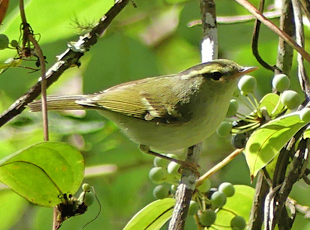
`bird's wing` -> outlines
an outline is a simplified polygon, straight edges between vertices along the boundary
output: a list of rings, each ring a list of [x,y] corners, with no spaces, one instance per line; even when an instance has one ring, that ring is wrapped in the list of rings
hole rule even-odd
[[[152,94],[146,92],[146,88],[145,84],[147,79],[142,79],[134,82],[126,83],[110,88],[98,94],[90,95],[84,100],[77,100],[76,103],[84,106],[107,110],[145,120],[158,122],[163,123],[171,123],[176,121],[183,116],[177,112],[175,107],[177,102],[168,102],[162,97],[163,93],[155,92]],[[139,87],[135,86],[139,83]],[[166,89],[170,91],[172,89]]]

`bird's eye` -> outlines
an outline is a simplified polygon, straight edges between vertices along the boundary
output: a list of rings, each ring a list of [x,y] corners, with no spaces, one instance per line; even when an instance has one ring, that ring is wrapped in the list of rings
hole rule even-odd
[[[214,72],[201,74],[205,77],[208,78],[210,78],[216,81],[220,80],[221,76],[222,78],[222,73],[220,72],[216,72],[218,71]]]

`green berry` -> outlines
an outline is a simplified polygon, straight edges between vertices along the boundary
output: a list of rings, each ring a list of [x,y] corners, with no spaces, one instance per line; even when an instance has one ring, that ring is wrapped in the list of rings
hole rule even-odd
[[[214,193],[218,191],[218,189],[216,188],[211,188],[210,190],[206,192],[206,197],[209,199],[211,199],[211,197]]]
[[[301,98],[298,93],[292,90],[286,90],[281,94],[280,99],[282,103],[283,104],[289,109],[294,109],[300,105],[301,103]]]
[[[216,218],[216,214],[213,210],[209,209],[201,213],[201,215],[199,217],[199,221],[203,226],[208,227],[209,227],[215,222]]]
[[[168,197],[170,193],[170,186],[167,184],[163,184],[156,186],[153,191],[153,196],[157,199],[163,199]]]
[[[9,43],[9,38],[4,34],[0,34],[0,50],[2,50],[8,47]]]
[[[196,214],[198,212],[199,208],[199,207],[196,201],[191,200],[190,203],[188,211],[188,215],[192,216]]]
[[[235,194],[235,190],[234,186],[230,183],[229,182],[226,182],[222,183],[219,187],[219,191],[223,192],[227,197],[231,197]]]
[[[179,171],[180,165],[178,163],[174,162],[171,162],[168,164],[167,171],[169,174],[177,175],[179,174],[178,169]]]
[[[229,122],[225,121],[223,122],[222,122],[220,126],[219,126],[217,130],[217,134],[221,137],[228,137],[226,136],[230,135],[232,128],[232,124]]]
[[[231,227],[232,229],[241,230],[245,229],[246,225],[246,223],[245,219],[241,216],[235,216],[231,221]]]
[[[222,192],[221,191],[217,191],[212,194],[211,199],[212,207],[216,208],[220,208],[224,206],[226,203],[227,199],[226,195]]]
[[[232,138],[231,142],[234,147],[238,149],[239,148],[244,148],[246,145],[247,141],[247,137],[245,133],[237,133],[239,134],[235,134]]]
[[[210,190],[211,186],[211,181],[208,179],[204,180],[203,182],[198,188],[199,191],[204,193]]]
[[[161,167],[154,167],[150,170],[149,175],[150,180],[157,184],[163,183],[167,177],[167,170]]]
[[[153,162],[154,166],[159,167],[161,167],[166,168],[168,165],[170,161],[166,159],[159,157],[155,157]]]
[[[84,198],[84,203],[86,206],[90,206],[94,203],[95,197],[94,193],[92,192],[86,192]]]
[[[13,47],[17,48],[19,45],[18,41],[16,40],[11,40],[10,45]]]
[[[252,76],[248,75],[244,75],[246,76],[243,76],[240,80],[238,84],[238,88],[246,95],[249,93],[253,93],[256,87],[257,83],[256,79]]]
[[[284,74],[278,74],[276,75],[275,75],[272,81],[272,85],[277,91],[282,92],[286,90],[290,87],[290,80],[288,76]]]
[[[170,190],[172,194],[175,194],[177,190],[177,185],[172,184]]]
[[[303,108],[300,112],[300,118],[301,120],[306,122],[310,122],[310,108]]]
[[[239,108],[239,104],[235,99],[231,99],[233,100],[230,100],[230,104],[227,112],[226,117],[229,117],[227,118],[235,116]]]
[[[79,204],[80,204],[84,203],[86,206],[90,206],[94,203],[95,197],[94,193],[91,191],[88,192],[84,191],[83,191],[80,195],[78,199]]]
[[[90,191],[91,187],[89,184],[85,183],[82,185],[82,187],[83,191],[88,192]]]

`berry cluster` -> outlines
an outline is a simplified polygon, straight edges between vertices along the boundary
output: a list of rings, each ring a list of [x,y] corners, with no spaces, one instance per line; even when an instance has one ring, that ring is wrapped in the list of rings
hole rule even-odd
[[[19,45],[17,40],[13,40],[10,42],[8,37],[6,37],[8,36],[4,34],[0,34],[0,50],[2,50],[10,47],[8,46],[11,45],[11,47],[17,48]]]
[[[283,115],[286,111],[295,109],[301,105],[302,100],[299,94],[293,90],[289,90],[290,84],[290,78],[284,74],[276,74],[272,80],[272,86],[278,93],[268,93],[259,103],[254,94],[257,84],[256,80],[253,76],[246,75],[241,78],[238,84],[238,90],[235,94],[236,99],[232,99],[226,116],[228,118],[234,117],[238,119],[237,121],[225,121],[218,127],[217,134],[221,137],[227,137],[232,134],[232,145],[236,148],[244,148],[249,137],[254,130],[269,121]],[[250,114],[246,115],[238,112],[239,106],[238,101],[240,101],[244,104],[251,110]],[[310,109],[305,107],[300,114],[301,120],[310,121]],[[244,100],[245,97],[247,101]]]
[[[209,227],[212,225],[216,226],[215,222],[217,217],[217,212],[224,208],[228,197],[232,197],[235,193],[234,187],[231,183],[227,182],[222,183],[218,188],[210,188],[210,181],[206,180],[202,185],[198,187],[198,191],[195,193],[194,200],[191,201],[189,208],[188,215],[197,215],[199,222],[199,224],[205,227]],[[230,222],[230,226],[227,226],[227,229],[242,230],[246,228],[246,222],[244,218],[238,215],[234,215]]]
[[[155,157],[154,162],[154,167],[150,170],[149,175],[149,177],[153,183],[158,184],[153,191],[153,193],[154,197],[158,199],[162,199],[167,197],[175,192],[176,188],[176,186],[178,183],[180,179],[180,175],[178,171],[180,166],[180,165],[174,162],[171,162],[165,159],[159,157]],[[174,154],[167,154],[168,157],[176,159],[179,158]]]
[[[204,227],[209,227],[215,223],[218,211],[222,210],[226,203],[228,197],[232,197],[235,193],[235,188],[231,183],[225,182],[221,184],[218,188],[211,188],[211,183],[209,179],[206,179],[196,190],[190,203],[188,213],[189,216],[196,216],[196,220],[199,222],[198,224]],[[153,194],[156,199],[164,199],[175,194],[178,182],[180,179],[180,175],[178,171],[180,166],[176,162],[171,162],[163,158],[155,157],[154,162],[154,166],[149,173],[149,177],[157,186],[153,189]],[[231,220],[230,226],[226,229],[241,230],[245,229],[246,223],[245,219],[242,217],[234,214],[234,216]],[[168,154],[169,157],[177,159],[177,156],[173,154]]]
[[[92,205],[95,199],[95,195],[93,187],[86,183],[81,186],[83,190],[78,199],[70,194],[63,194],[61,198],[62,202],[61,203],[57,205],[56,209],[57,215],[57,221],[58,227],[60,227],[64,221],[74,216],[83,214],[87,211],[88,207]]]

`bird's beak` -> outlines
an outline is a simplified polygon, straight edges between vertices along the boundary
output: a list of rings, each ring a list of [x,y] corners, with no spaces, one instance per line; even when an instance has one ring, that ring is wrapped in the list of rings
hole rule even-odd
[[[253,67],[253,66],[251,67],[242,67],[238,72],[233,75],[233,79],[239,78],[239,77],[254,71],[258,69],[258,67]]]
[[[258,69],[258,67],[243,67],[243,68],[240,72],[235,75],[239,76],[244,75],[254,71]]]

